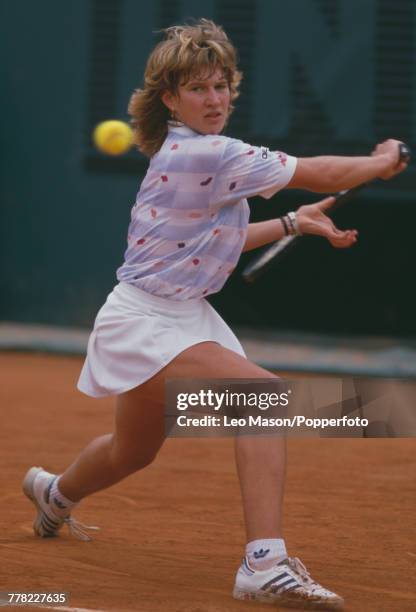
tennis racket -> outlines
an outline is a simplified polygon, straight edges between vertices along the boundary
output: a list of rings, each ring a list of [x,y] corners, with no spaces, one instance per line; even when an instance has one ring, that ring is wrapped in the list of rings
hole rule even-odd
[[[304,236],[301,235],[297,236],[286,236],[277,242],[268,247],[245,268],[242,274],[243,278],[248,282],[253,282],[281,260],[281,258],[285,255],[301,241]],[[364,183],[348,190],[344,190],[335,195],[335,200],[333,204],[326,213],[329,216],[350,201],[359,192],[371,183]],[[409,161],[411,156],[410,148],[402,142],[399,147],[400,153],[400,161]]]

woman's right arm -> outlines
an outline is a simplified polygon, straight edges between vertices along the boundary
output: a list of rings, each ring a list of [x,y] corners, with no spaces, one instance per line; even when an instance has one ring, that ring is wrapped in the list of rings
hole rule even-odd
[[[376,178],[389,179],[403,171],[407,166],[406,162],[399,162],[399,151],[400,141],[390,139],[376,146],[371,156],[359,157],[322,156],[308,158],[298,158],[296,170],[287,188],[294,188],[303,189],[319,193],[335,192],[351,188]]]

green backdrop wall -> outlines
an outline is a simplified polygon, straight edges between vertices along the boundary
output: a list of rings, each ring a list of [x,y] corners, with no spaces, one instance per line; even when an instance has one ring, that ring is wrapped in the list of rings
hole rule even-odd
[[[411,0],[276,0],[160,1],[146,3],[135,0],[41,0],[0,0],[0,62],[2,67],[0,197],[0,319],[89,326],[100,304],[115,283],[115,270],[122,261],[131,206],[146,168],[146,161],[137,151],[113,160],[94,151],[89,138],[96,122],[113,117],[127,119],[126,108],[131,90],[140,85],[146,56],[160,35],[154,31],[189,17],[210,17],[223,24],[239,50],[245,78],[241,97],[227,133],[258,144],[281,149],[298,156],[325,153],[364,154],[378,141],[390,136],[414,143],[416,127],[416,4]],[[310,240],[253,288],[244,285],[237,271],[222,292],[211,301],[231,323],[333,332],[415,335],[416,300],[413,285],[416,174],[412,169],[393,182],[372,187],[338,217],[340,222],[360,229],[361,244],[348,252],[336,252],[318,240]],[[315,197],[306,193],[286,192],[270,201],[252,200],[253,221],[274,216]],[[252,255],[242,257],[242,265]]]

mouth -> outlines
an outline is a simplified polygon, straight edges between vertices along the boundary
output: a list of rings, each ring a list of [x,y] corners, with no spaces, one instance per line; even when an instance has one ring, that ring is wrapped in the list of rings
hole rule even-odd
[[[218,119],[222,118],[222,113],[218,112],[212,112],[205,115],[206,120],[207,119],[214,120],[220,120]]]

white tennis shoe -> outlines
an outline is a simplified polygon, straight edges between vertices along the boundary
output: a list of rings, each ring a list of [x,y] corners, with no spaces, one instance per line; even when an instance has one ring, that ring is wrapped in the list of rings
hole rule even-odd
[[[37,513],[33,526],[35,534],[43,538],[55,537],[64,524],[67,524],[72,535],[79,539],[87,541],[92,539],[85,530],[98,530],[98,527],[92,527],[84,525],[69,516],[65,517],[57,516],[51,507],[49,498],[51,489],[54,482],[58,476],[50,473],[44,470],[40,467],[33,467],[28,470],[23,481],[23,491],[36,507]]]
[[[344,600],[336,594],[324,588],[312,579],[302,562],[297,558],[287,558],[271,568],[266,570],[256,571],[251,568],[246,556],[237,573],[233,594],[234,598],[242,600],[256,600],[266,603],[273,603],[280,606],[313,610],[341,610],[344,605]]]

